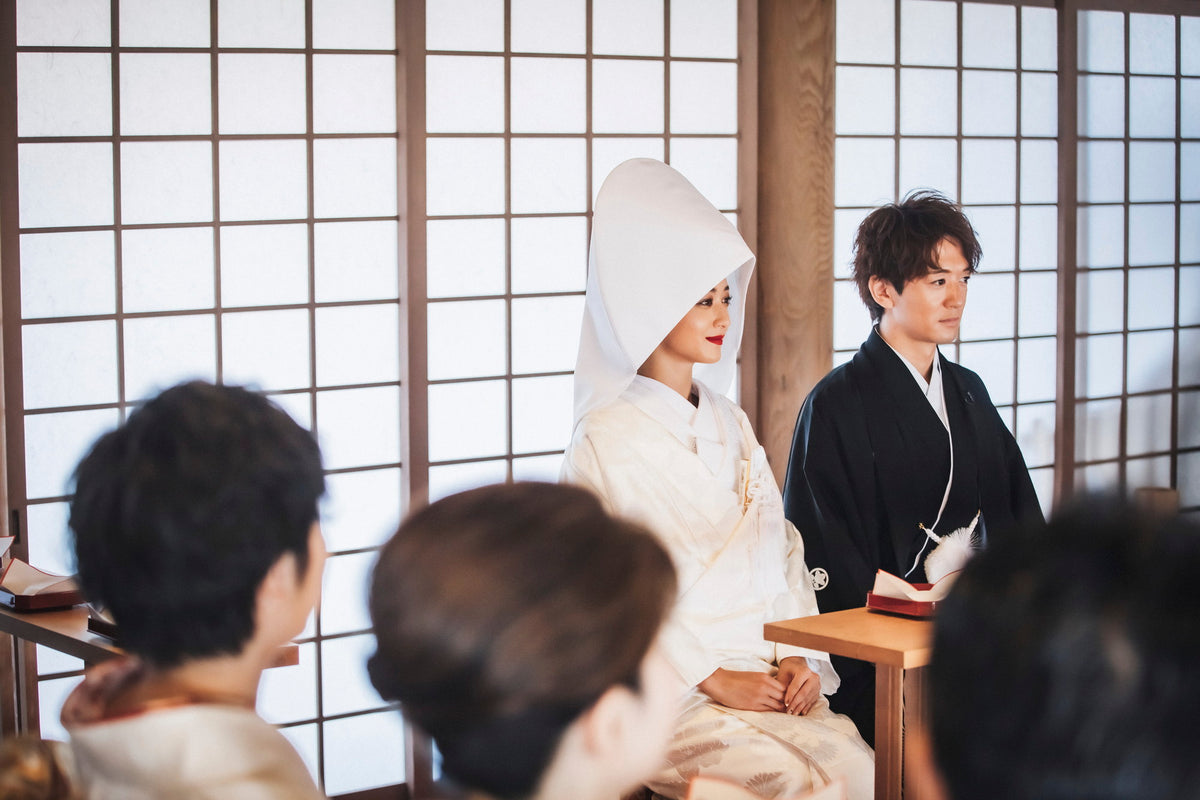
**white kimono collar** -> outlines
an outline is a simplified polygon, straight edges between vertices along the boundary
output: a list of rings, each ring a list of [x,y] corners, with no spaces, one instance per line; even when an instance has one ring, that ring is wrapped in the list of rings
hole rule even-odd
[[[618,398],[632,380],[638,368],[695,303],[724,279],[729,279],[732,296],[730,322],[719,363],[696,366],[696,375],[715,392],[723,393],[732,382],[743,325],[746,294],[755,258],[732,224],[677,171],[657,160],[641,158],[623,162],[611,172],[601,188],[595,204],[583,325],[575,374],[575,424],[589,411]]]

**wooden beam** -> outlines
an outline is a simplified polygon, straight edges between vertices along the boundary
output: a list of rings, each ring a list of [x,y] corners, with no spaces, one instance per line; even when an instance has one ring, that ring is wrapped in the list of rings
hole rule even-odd
[[[835,4],[826,0],[759,0],[758,184],[757,349],[757,432],[779,481],[784,478],[795,419],[806,393],[832,367]]]

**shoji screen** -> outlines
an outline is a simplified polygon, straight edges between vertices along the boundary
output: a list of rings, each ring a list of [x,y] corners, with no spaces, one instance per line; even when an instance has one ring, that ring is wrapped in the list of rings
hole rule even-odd
[[[6,235],[19,232],[19,263],[4,263],[4,283],[10,494],[33,563],[48,569],[70,570],[65,523],[71,469],[92,440],[160,388],[190,377],[259,386],[319,436],[330,476],[323,526],[330,550],[322,610],[303,637],[300,665],[267,672],[259,709],[293,740],[331,795],[405,780],[401,725],[369,688],[362,662],[370,643],[362,589],[373,551],[401,515],[401,333],[398,249],[397,24],[392,0],[20,0],[16,4],[19,220],[4,219]],[[44,650],[38,655],[42,733],[58,736],[58,706],[82,665]]]

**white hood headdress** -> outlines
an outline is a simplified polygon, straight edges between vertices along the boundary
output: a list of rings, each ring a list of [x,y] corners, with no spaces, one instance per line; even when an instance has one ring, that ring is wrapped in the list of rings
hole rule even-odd
[[[730,322],[719,363],[698,365],[694,376],[718,393],[724,393],[732,382],[743,326],[746,292],[756,259],[734,226],[677,171],[657,160],[641,158],[624,161],[611,172],[598,192],[594,213],[583,326],[575,374],[575,424],[589,411],[616,399],[629,385],[640,366],[688,311],[712,288],[728,277],[732,296]]]

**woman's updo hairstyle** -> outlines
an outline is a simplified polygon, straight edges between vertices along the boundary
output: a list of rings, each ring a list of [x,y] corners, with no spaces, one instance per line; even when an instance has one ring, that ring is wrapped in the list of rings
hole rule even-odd
[[[595,497],[581,488],[541,483],[488,486],[450,496],[421,509],[406,520],[382,550],[374,570],[369,603],[378,649],[367,663],[371,681],[383,698],[399,702],[404,715],[434,738],[442,754],[444,772],[460,784],[503,798],[524,798],[534,791],[565,729],[609,688],[622,683],[637,689],[640,667],[674,599],[676,584],[671,560],[657,540],[641,526],[609,516]]]

